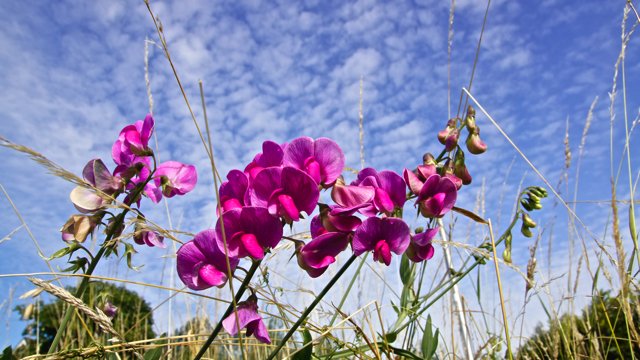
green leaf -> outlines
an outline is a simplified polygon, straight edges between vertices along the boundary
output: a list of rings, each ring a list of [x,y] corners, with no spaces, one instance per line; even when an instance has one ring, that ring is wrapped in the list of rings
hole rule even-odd
[[[127,266],[131,269],[137,272],[140,272],[140,268],[144,266],[145,265],[143,265],[136,267],[132,266],[131,263],[132,255],[137,253],[137,252],[134,247],[130,244],[125,242],[120,242],[125,245],[125,252],[122,257],[126,256],[127,258]]]
[[[39,252],[38,253],[44,260],[48,261],[65,256],[71,254],[77,250],[81,248],[81,247],[78,243],[74,242],[69,242],[67,247],[59,250],[55,252],[52,256],[48,258]]]
[[[313,353],[313,345],[308,345],[310,346],[307,346],[303,349],[295,354],[292,358],[292,360],[310,360]],[[311,335],[307,328],[302,331],[303,345],[306,345],[310,343],[311,343],[312,339]]]
[[[163,347],[161,346],[152,349],[146,352],[143,356],[145,360],[159,360],[160,358],[163,354]],[[161,345],[166,343],[166,340],[160,340],[166,336],[166,334],[162,334],[159,339],[159,340],[155,342],[155,345]]]
[[[402,349],[390,346],[389,348],[392,350],[395,355],[405,358],[409,359],[418,360],[422,360],[420,357],[407,350]]]
[[[410,286],[413,282],[415,275],[415,264],[409,260],[408,255],[407,257],[406,253],[402,255],[400,269],[400,277],[402,282],[405,287]]]
[[[432,326],[430,314],[427,319],[427,324],[426,324],[421,346],[422,352],[425,360],[431,360],[436,351],[438,344],[439,330],[436,329],[435,337],[432,331]]]
[[[3,350],[2,356],[0,359],[1,360],[13,360],[13,358],[12,349],[10,345]]]

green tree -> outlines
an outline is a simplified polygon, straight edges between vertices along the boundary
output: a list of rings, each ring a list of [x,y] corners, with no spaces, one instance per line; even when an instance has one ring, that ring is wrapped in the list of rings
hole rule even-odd
[[[135,292],[124,287],[102,282],[92,282],[82,297],[83,302],[92,308],[98,307],[102,309],[107,300],[118,308],[116,316],[112,321],[114,329],[128,341],[151,339],[156,337],[152,329],[153,319],[150,304]],[[23,357],[36,353],[36,330],[39,330],[40,354],[46,354],[51,344],[68,305],[60,299],[56,300],[48,304],[41,301],[39,306],[29,306],[19,305],[14,310],[21,314],[28,323],[23,332],[26,345],[15,349],[16,355]],[[106,341],[114,337],[105,333],[85,315],[76,311],[76,315],[66,328],[60,344],[62,349],[87,347],[93,342],[110,344]],[[75,293],[75,287],[67,287],[68,292]]]

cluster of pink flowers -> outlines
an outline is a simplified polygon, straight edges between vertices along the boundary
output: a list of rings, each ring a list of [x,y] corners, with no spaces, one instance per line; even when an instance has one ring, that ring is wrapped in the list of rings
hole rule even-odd
[[[198,181],[195,167],[174,161],[167,161],[155,167],[154,153],[148,146],[155,124],[153,116],[149,114],[146,118],[122,129],[117,140],[112,147],[112,157],[116,167],[112,174],[101,159],[91,159],[83,169],[83,177],[86,183],[99,190],[102,194],[83,186],[79,186],[72,190],[70,197],[77,210],[82,213],[92,215],[73,215],[61,230],[63,240],[68,242],[73,241],[84,242],[87,236],[93,233],[103,212],[110,201],[110,197],[116,197],[122,194],[126,194],[124,202],[128,204],[136,204],[140,208],[141,194],[147,197],[154,203],[158,203],[163,195],[168,198],[178,195],[184,195],[193,189]],[[144,230],[137,222],[134,240],[137,244],[166,248],[162,237],[157,233]]]
[[[342,149],[331,139],[302,137],[284,144],[267,141],[263,142],[262,151],[242,170],[231,170],[219,190],[218,221],[214,230],[205,230],[181,247],[177,254],[177,270],[180,278],[188,288],[201,290],[214,286],[223,287],[241,259],[249,257],[253,261],[261,260],[270,249],[278,245],[283,235],[283,227],[301,219],[304,213],[309,217],[317,207],[320,213],[311,220],[310,229],[312,240],[308,242],[296,241],[295,252],[299,266],[313,278],[321,276],[341,252],[350,246],[355,256],[371,251],[375,260],[390,266],[393,253],[397,255],[407,254],[412,261],[419,262],[433,257],[432,240],[438,229],[434,228],[412,236],[408,226],[399,216],[407,198],[407,185],[415,196],[422,215],[428,218],[439,218],[452,209],[457,197],[457,182],[462,182],[456,175],[437,168],[435,164],[420,165],[415,173],[406,169],[403,177],[392,171],[377,171],[372,168],[363,169],[348,186],[341,175],[344,168],[345,158]],[[237,306],[240,325],[262,342],[271,343],[268,334],[257,311],[257,299],[254,295]],[[223,327],[233,336],[238,330],[234,314],[223,321]],[[330,189],[334,205],[317,203],[322,189]]]

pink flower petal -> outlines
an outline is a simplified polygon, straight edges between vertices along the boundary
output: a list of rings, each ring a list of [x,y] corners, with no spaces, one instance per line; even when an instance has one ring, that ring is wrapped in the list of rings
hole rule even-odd
[[[277,197],[281,206],[280,211],[281,215],[283,215],[287,221],[287,224],[291,222],[288,220],[296,221],[300,221],[299,211],[296,206],[291,196],[287,195],[281,195]]]
[[[223,287],[226,283],[228,278],[226,274],[218,270],[212,265],[207,264],[199,269],[199,279],[201,280],[210,286]]]
[[[422,188],[424,184],[414,173],[406,168],[405,168],[403,173],[405,182],[409,187],[412,193],[416,195],[419,195]]]

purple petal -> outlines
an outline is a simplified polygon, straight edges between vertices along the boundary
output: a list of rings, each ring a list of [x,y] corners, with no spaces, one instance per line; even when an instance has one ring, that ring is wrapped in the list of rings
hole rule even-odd
[[[148,142],[154,130],[154,124],[155,124],[153,116],[149,113],[145,118],[145,119],[140,130],[140,139],[142,144],[145,148],[148,146]]]
[[[354,230],[362,224],[362,220],[355,216],[335,216],[330,213],[325,213],[327,214],[323,214],[323,224],[326,229],[327,221],[330,225],[330,227],[334,227],[335,229],[340,231],[349,232]]]
[[[222,183],[220,187],[219,194],[221,197],[225,196],[243,201],[246,192],[248,187],[248,179],[244,172],[235,169],[230,171],[227,175],[228,180]]]
[[[423,202],[423,209],[426,211],[422,214],[426,217],[439,217],[442,213],[444,202],[446,195],[443,193],[439,193]],[[432,216],[424,215],[428,214]]]
[[[275,217],[280,217],[280,211],[281,205],[279,200],[279,196],[281,196],[283,191],[281,190],[283,189],[276,189],[278,190],[274,190],[272,194],[271,194],[267,203],[267,208],[270,214],[271,215]]]
[[[281,146],[273,141],[265,141],[262,146],[263,152],[259,159],[258,158],[256,162],[259,166],[264,168],[269,167],[277,167],[281,166],[284,154]]]
[[[300,219],[300,213],[290,195],[281,195],[277,197],[281,206],[281,215],[285,215],[284,216],[288,223],[291,223],[287,220],[297,221],[301,220]]]
[[[166,248],[166,244],[163,243],[164,237],[157,235],[155,232],[151,231],[147,231],[145,235],[144,240],[147,245],[152,246],[156,246],[163,249]]]
[[[275,190],[282,188],[281,182],[283,169],[278,167],[273,167],[271,168],[264,169],[257,174],[253,183],[248,189],[251,189],[250,193],[251,203],[253,206],[266,207],[268,206],[268,202]]]
[[[374,249],[373,256],[374,261],[379,261],[385,265],[389,266],[391,262],[391,257],[390,248],[388,244],[385,240],[380,240],[376,245]]]
[[[316,269],[328,266],[335,261],[335,257],[347,248],[348,244],[348,235],[343,233],[330,232],[319,236],[307,244],[301,249],[301,253],[306,264]]]
[[[268,332],[262,319],[254,321],[247,325],[247,336],[254,335],[257,340],[263,343],[271,344],[271,340],[270,340]]]
[[[284,167],[282,171],[282,188],[285,195],[291,196],[296,207],[300,212],[304,211],[309,215],[313,212],[317,204],[319,197],[319,192],[318,187],[314,180],[308,175],[302,171],[291,167]]]
[[[154,183],[150,182],[145,185],[144,192],[151,201],[155,204],[157,204],[162,198],[162,191],[160,188],[156,187]]]
[[[308,137],[300,137],[290,142],[284,151],[283,162],[282,161],[283,166],[287,166],[302,170],[305,160],[310,157],[314,156],[315,149],[314,148],[314,142],[312,138]]]
[[[183,164],[175,161],[168,161],[158,166],[155,174],[156,176],[165,175],[170,181],[171,185],[166,185],[163,192],[165,196],[172,197],[175,195],[183,195],[193,190],[197,182],[197,173],[195,166]],[[154,180],[157,187],[160,187],[162,180],[157,176]]]
[[[305,171],[316,183],[317,184],[321,184],[322,182],[321,166],[320,165],[316,160],[315,162],[315,157],[311,157],[306,159],[304,164],[303,167],[303,171]]]
[[[310,232],[311,236],[315,239],[318,236],[322,234],[327,232],[323,225],[323,221],[321,215],[316,215],[312,220],[310,226]]]
[[[435,165],[418,165],[417,169],[419,173],[424,179],[428,179],[431,175],[437,174],[437,170]]]
[[[431,229],[426,229],[424,232],[414,235],[412,241],[416,244],[422,246],[426,245],[426,244],[430,243],[437,233],[439,229],[439,226],[435,227],[437,228]]]
[[[245,250],[251,258],[256,260],[260,260],[264,258],[264,249],[258,244],[256,236],[252,234],[245,234],[241,236],[241,241]]]
[[[345,208],[349,208],[362,205],[368,203],[370,203],[375,195],[375,189],[372,187],[366,186],[360,186],[346,185],[339,179],[332,188],[331,197],[335,203]]]
[[[344,153],[337,143],[327,138],[317,138],[314,143],[314,152],[316,159],[320,166],[322,183],[325,184],[331,184],[338,178],[344,169],[345,159]]]
[[[227,273],[228,271],[226,258],[223,245],[221,248],[219,240],[218,242],[216,231],[212,229],[208,229],[200,232],[195,237],[193,241],[201,252],[206,257],[206,262],[214,266],[221,271]],[[240,261],[233,257],[229,250],[229,263],[231,267],[231,271],[233,272]]]
[[[416,198],[416,203],[423,201],[431,197],[436,194],[441,179],[440,175],[436,174],[429,177],[424,184],[421,190],[417,199]]]
[[[411,237],[410,234],[410,230],[406,223],[401,219],[388,217],[381,219],[382,232],[383,240],[384,238],[389,246],[390,251],[398,255],[403,254],[409,245]]]
[[[257,242],[263,249],[276,247],[282,238],[283,230],[282,225],[279,219],[271,216],[266,208],[260,207],[244,207],[240,209],[233,209],[226,212],[220,217],[224,222],[224,230],[228,241],[235,234],[241,232],[255,235]],[[220,248],[224,250],[221,221],[219,219],[216,225],[216,238]],[[231,256],[235,257],[230,248],[229,252]]]
[[[363,169],[358,173],[357,180],[358,184],[354,184],[355,180],[352,183],[352,185],[358,185],[368,177],[371,176],[375,178],[378,173],[374,168],[368,167]]]
[[[457,189],[455,184],[449,178],[445,178],[440,181],[439,187],[438,185],[437,191],[446,195],[443,206],[441,214],[445,214],[453,208],[457,199]]]
[[[382,218],[371,217],[362,222],[361,226],[356,229],[353,237],[352,244],[354,255],[358,256],[365,252],[374,250],[378,241],[383,240],[381,230]]]
[[[257,312],[254,308],[254,305],[245,303],[240,305],[236,307],[238,318],[238,322],[236,322],[236,315],[233,313],[228,317],[222,321],[223,326],[226,331],[231,335],[235,335],[238,333],[238,329],[237,325],[239,324],[241,329],[246,327],[249,323],[258,320],[262,320],[262,318]]]
[[[388,194],[394,206],[402,208],[406,200],[406,184],[402,177],[393,171],[386,170],[378,173],[377,178],[379,186],[382,189]]]
[[[225,273],[218,270],[214,266],[209,264],[205,264],[204,266],[200,267],[198,275],[199,275],[199,279],[210,286],[214,286],[221,287],[227,282],[228,278]]]
[[[205,283],[196,283],[197,277],[194,282],[193,270],[199,263],[208,261],[195,244],[193,240],[191,240],[181,246],[177,253],[177,269],[178,275],[183,283],[189,288],[195,290],[203,290],[212,287]]]
[[[403,173],[405,182],[409,187],[409,188],[413,194],[418,195],[422,189],[422,188],[424,184],[414,173],[406,168],[405,168]]]
[[[385,190],[378,188],[376,190],[376,195],[374,199],[374,204],[380,211],[385,213],[389,216],[394,209],[394,204],[389,195]]]

